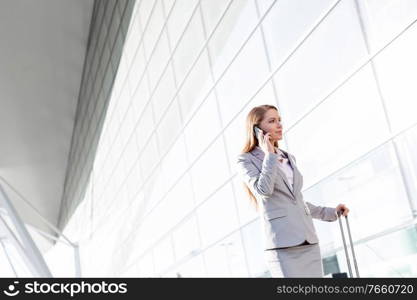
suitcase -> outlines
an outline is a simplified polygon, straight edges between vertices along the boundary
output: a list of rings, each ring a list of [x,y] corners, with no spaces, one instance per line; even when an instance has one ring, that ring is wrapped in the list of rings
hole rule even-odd
[[[337,215],[338,213],[338,220],[342,237],[344,247],[344,251],[346,256],[347,266],[348,264],[349,277],[353,278],[353,276],[350,259],[349,260],[348,249],[346,243],[346,241],[343,227],[342,222],[342,220],[341,220],[343,216],[341,216],[342,212],[338,210]],[[352,256],[356,274],[356,277],[360,278],[359,274],[354,248],[352,239],[349,225],[348,216],[345,216],[346,225],[349,239],[349,241],[351,248]]]

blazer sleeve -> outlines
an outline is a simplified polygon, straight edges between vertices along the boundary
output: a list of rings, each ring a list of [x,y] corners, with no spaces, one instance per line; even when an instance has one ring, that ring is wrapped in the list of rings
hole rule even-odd
[[[275,170],[278,166],[277,162],[278,154],[269,152],[265,154],[262,164],[261,172],[247,155],[251,155],[247,153],[240,154],[237,159],[237,169],[238,173],[249,188],[252,192],[252,193],[261,195],[268,196],[272,195],[274,186],[275,174],[276,174]]]
[[[313,218],[322,220],[323,221],[336,221],[338,218],[336,210],[336,208],[328,207],[316,206],[307,201],[306,202],[306,203],[310,211]]]

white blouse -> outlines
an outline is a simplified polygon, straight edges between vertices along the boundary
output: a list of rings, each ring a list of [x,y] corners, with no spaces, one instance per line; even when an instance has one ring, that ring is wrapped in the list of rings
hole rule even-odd
[[[286,157],[285,159],[285,154],[277,148],[275,148],[277,151],[278,155],[283,159],[282,164],[278,159],[278,165],[279,167],[283,172],[286,175],[287,179],[293,188],[293,169],[288,159]]]

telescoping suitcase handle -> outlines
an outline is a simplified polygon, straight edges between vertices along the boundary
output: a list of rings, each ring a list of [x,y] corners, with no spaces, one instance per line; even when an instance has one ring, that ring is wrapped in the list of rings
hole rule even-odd
[[[339,211],[337,212],[338,216],[338,219],[342,237],[344,248],[345,253],[348,267],[350,277],[352,278],[353,276],[350,260],[349,258],[347,246],[342,223],[341,218],[342,218],[341,213],[342,215],[343,211]],[[356,275],[359,279],[359,274],[354,248],[350,230],[350,228],[348,220],[348,216],[345,216],[346,224],[347,229],[353,258]]]

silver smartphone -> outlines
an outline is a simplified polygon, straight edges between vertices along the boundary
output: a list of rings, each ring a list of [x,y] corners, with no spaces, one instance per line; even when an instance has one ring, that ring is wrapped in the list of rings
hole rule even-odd
[[[263,130],[261,130],[258,126],[254,126],[254,133],[258,140],[260,140],[260,135],[261,133],[265,134]]]

